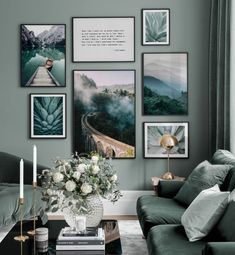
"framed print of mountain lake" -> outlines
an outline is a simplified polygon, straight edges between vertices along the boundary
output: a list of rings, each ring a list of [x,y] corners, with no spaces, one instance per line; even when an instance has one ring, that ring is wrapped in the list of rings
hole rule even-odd
[[[143,53],[142,58],[142,71],[143,103],[143,115],[187,115],[188,111],[188,53]]]
[[[135,158],[135,70],[74,70],[74,146],[73,151],[77,151],[79,153],[88,153],[95,151],[104,157],[121,158]]]
[[[30,94],[31,110],[31,138],[66,138],[66,94]]]
[[[144,134],[144,158],[167,158],[168,154],[166,149],[160,145],[163,135],[170,135],[176,138],[176,145],[169,150],[169,158],[189,158],[189,147],[188,143],[189,139],[188,128],[188,122],[169,122],[165,123],[161,122],[146,122],[143,124]]]
[[[66,84],[66,70],[65,66],[66,44],[65,32],[66,28],[65,25],[24,25],[22,24],[20,28],[21,44],[21,87],[64,87]]]
[[[170,43],[170,10],[168,9],[142,9],[142,45],[169,45]]]

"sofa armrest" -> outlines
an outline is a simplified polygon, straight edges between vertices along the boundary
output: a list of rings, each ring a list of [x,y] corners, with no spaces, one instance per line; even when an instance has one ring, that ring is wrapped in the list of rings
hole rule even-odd
[[[177,193],[184,183],[184,181],[176,180],[160,180],[158,186],[158,196],[160,197],[173,198]]]
[[[234,255],[235,253],[235,242],[208,242],[203,250],[202,255]]]
[[[21,157],[13,155],[8,153],[2,152],[0,152],[0,183],[19,183],[19,166]],[[24,172],[25,170],[24,183],[27,184],[32,184],[33,174],[33,162],[28,160],[24,160]],[[47,168],[49,168],[38,164],[37,166],[38,174],[40,174],[42,170]]]

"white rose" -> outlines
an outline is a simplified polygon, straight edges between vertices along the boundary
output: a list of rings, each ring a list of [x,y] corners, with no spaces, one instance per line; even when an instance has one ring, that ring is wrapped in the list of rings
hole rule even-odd
[[[87,165],[83,163],[81,164],[79,164],[76,168],[76,170],[80,172],[80,173],[84,173],[87,168]]]
[[[77,180],[79,180],[79,179],[81,175],[82,174],[78,171],[76,171],[73,173],[73,177]]]
[[[117,181],[117,175],[115,174],[112,176],[111,176],[110,180],[114,182]]]
[[[99,159],[99,157],[97,156],[92,156],[91,161],[93,162],[91,163],[97,164],[97,163]]]
[[[72,192],[76,187],[76,183],[73,181],[67,181],[65,185],[66,190],[70,192]]]
[[[53,181],[56,183],[58,183],[62,181],[64,177],[64,175],[59,172],[55,172],[57,173],[54,173],[53,177]]]
[[[93,167],[92,165],[92,172],[93,174],[97,174],[100,170],[99,166],[98,165],[94,165]]]
[[[51,196],[53,195],[53,191],[51,189],[47,189],[47,193],[50,197]]]
[[[92,192],[92,186],[87,183],[83,183],[81,187],[81,191],[85,194],[88,194]]]

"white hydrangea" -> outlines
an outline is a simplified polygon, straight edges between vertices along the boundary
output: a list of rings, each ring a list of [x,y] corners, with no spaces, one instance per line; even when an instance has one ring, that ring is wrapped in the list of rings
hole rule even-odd
[[[99,157],[97,156],[93,156],[92,155],[91,160],[93,164],[97,164],[97,163],[99,159]]]
[[[88,194],[92,192],[92,186],[87,183],[83,183],[81,187],[81,191],[85,194]]]
[[[76,183],[73,181],[68,181],[65,183],[65,187],[67,191],[72,192],[76,187]]]
[[[112,176],[111,176],[110,180],[113,182],[117,181],[117,175],[115,174]]]
[[[59,172],[57,172],[53,174],[53,180],[55,183],[59,183],[60,182],[64,179],[64,175]]]
[[[80,178],[81,174],[79,171],[76,171],[73,173],[73,177],[77,180],[81,179]]]
[[[84,173],[85,171],[88,167],[86,164],[82,163],[83,164],[79,164],[76,168],[76,171],[79,171],[80,173]]]
[[[93,174],[97,174],[100,170],[99,166],[98,165],[94,165],[93,167],[92,165],[92,172]]]

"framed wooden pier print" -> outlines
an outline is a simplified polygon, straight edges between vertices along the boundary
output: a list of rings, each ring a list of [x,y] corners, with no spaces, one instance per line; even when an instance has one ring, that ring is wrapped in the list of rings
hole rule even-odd
[[[135,158],[135,74],[135,70],[74,70],[74,146],[73,151],[77,151],[79,153],[88,153],[95,151],[104,157],[121,158]]]
[[[170,158],[189,158],[189,147],[188,140],[189,142],[188,126],[188,122],[145,122],[143,123],[144,143],[144,158],[167,158],[168,154],[167,149],[161,146],[161,140],[164,135],[170,135],[174,137],[176,142],[175,146],[169,150],[169,154]]]
[[[64,24],[58,25],[53,24],[49,25],[30,25],[22,24],[20,27],[21,49],[21,87],[64,87],[66,84],[66,70],[65,66],[66,52],[66,28]]]
[[[30,137],[33,138],[66,138],[66,94],[30,94],[31,114],[31,128],[30,126],[31,133]]]
[[[134,32],[135,28],[135,17],[73,17],[73,61],[76,62],[134,62],[135,60],[135,45],[134,47],[135,36]]]

